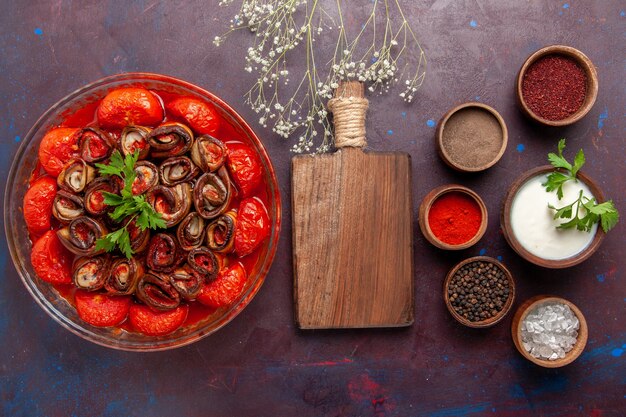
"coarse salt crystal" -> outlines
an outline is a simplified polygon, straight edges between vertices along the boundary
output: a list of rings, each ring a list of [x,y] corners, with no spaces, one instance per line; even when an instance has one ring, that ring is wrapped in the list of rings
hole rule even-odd
[[[545,303],[540,305],[531,311],[525,318],[521,325],[522,342],[524,349],[530,353],[533,357],[538,358],[552,360],[565,357],[565,354],[571,350],[577,341],[578,331],[580,324],[578,319],[568,306],[559,302],[555,303]]]

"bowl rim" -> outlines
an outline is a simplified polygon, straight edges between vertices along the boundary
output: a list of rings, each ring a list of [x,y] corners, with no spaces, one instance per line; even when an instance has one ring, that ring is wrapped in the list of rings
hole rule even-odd
[[[483,103],[477,102],[466,102],[454,107],[447,112],[440,120],[437,127],[436,134],[437,149],[441,158],[447,165],[456,170],[462,172],[481,172],[495,165],[502,157],[507,147],[508,141],[508,130],[505,122],[499,112],[492,107]],[[474,107],[485,111],[492,115],[497,120],[502,132],[502,145],[496,156],[489,162],[480,166],[474,167],[470,167],[457,163],[447,152],[443,144],[443,134],[445,129],[445,125],[452,116],[461,110]]]
[[[486,328],[494,326],[502,320],[508,314],[512,307],[516,297],[515,281],[511,272],[502,262],[494,258],[486,256],[476,256],[462,260],[451,268],[448,272],[444,281],[443,290],[444,301],[448,310],[455,320],[464,325],[471,328]],[[501,311],[495,316],[477,322],[473,322],[463,317],[456,312],[452,306],[448,294],[448,287],[455,273],[463,266],[473,262],[486,262],[494,264],[503,271],[509,283],[510,288],[510,292],[506,302]]]
[[[169,75],[146,72],[127,72],[106,76],[79,87],[56,102],[40,116],[25,135],[13,157],[5,188],[4,211],[4,230],[8,248],[14,267],[22,282],[32,297],[46,313],[67,330],[85,340],[109,348],[126,351],[151,352],[173,349],[191,344],[219,330],[235,318],[250,302],[258,292],[266,277],[273,263],[277,249],[282,219],[282,207],[280,191],[274,167],[262,141],[243,117],[228,104],[216,95],[203,88],[191,83]],[[18,255],[16,242],[10,230],[10,222],[12,215],[10,205],[12,192],[16,185],[16,174],[19,169],[17,161],[21,161],[23,156],[36,133],[63,106],[90,90],[110,84],[125,81],[134,84],[140,84],[144,82],[161,82],[184,88],[216,104],[252,139],[255,150],[261,158],[269,179],[268,199],[275,203],[274,231],[270,235],[265,261],[254,272],[260,276],[240,297],[239,302],[230,305],[209,330],[197,329],[190,335],[181,340],[166,340],[167,335],[149,341],[153,346],[135,343],[126,344],[95,333],[89,330],[90,325],[86,323],[77,323],[65,316],[48,300],[40,293],[35,282],[39,278],[27,279],[26,275],[30,277]]]
[[[569,46],[559,44],[555,44],[541,48],[530,55],[523,63],[518,73],[516,81],[516,93],[517,101],[523,113],[533,120],[541,124],[554,127],[566,126],[575,123],[585,116],[591,109],[595,103],[597,97],[599,85],[597,71],[593,63],[584,53],[577,49]],[[587,79],[587,93],[584,101],[580,108],[572,115],[564,119],[554,121],[543,118],[532,111],[525,101],[522,92],[523,79],[529,67],[541,58],[548,55],[563,55],[571,58],[577,62],[585,72]]]
[[[567,299],[553,295],[537,295],[527,300],[518,307],[512,321],[511,330],[512,339],[515,346],[521,355],[533,363],[542,367],[549,368],[558,368],[570,364],[580,356],[584,350],[588,339],[588,326],[584,315],[576,305]],[[579,327],[577,341],[565,357],[552,361],[533,357],[523,346],[521,335],[521,323],[532,310],[537,306],[548,302],[557,302],[568,305],[579,320]]]
[[[512,204],[515,196],[519,190],[526,182],[535,177],[556,170],[552,165],[545,165],[533,168],[521,174],[510,186],[503,200],[501,211],[501,229],[506,241],[517,254],[527,261],[544,268],[559,269],[574,266],[584,261],[594,254],[597,250],[605,236],[605,233],[599,225],[594,237],[587,247],[580,252],[570,257],[562,259],[554,260],[545,259],[531,253],[523,247],[513,232],[510,216]],[[602,191],[594,180],[593,180],[582,171],[578,171],[577,177],[588,186],[596,199],[600,203],[605,201]]]
[[[457,184],[447,184],[435,188],[428,193],[423,199],[418,210],[418,222],[423,235],[431,244],[438,248],[446,250],[459,250],[466,249],[474,245],[482,238],[486,231],[488,224],[488,210],[482,198],[474,191],[464,186]],[[452,192],[458,192],[466,195],[472,198],[478,205],[480,209],[482,218],[480,227],[474,237],[466,242],[456,245],[446,243],[438,239],[431,230],[428,220],[428,215],[433,203],[443,195]]]

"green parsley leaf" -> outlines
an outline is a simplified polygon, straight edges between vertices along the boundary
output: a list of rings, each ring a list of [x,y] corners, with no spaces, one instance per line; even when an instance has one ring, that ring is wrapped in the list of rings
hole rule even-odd
[[[139,152],[137,149],[133,154],[129,154],[125,156],[124,163],[123,172],[124,176],[127,180],[131,178],[134,180],[135,173],[134,169],[139,157]],[[130,182],[132,183],[132,179]]]
[[[556,211],[554,215],[554,219],[562,218],[570,220],[557,226],[558,229],[564,229],[575,228],[581,231],[591,232],[594,224],[600,222],[605,233],[612,229],[616,224],[619,219],[619,215],[611,200],[598,205],[594,198],[589,199],[583,196],[583,192],[581,189],[578,199],[571,204],[560,208],[549,205],[547,206]],[[582,211],[584,215],[580,218],[579,213]]]
[[[117,206],[123,203],[123,198],[119,195],[107,192],[103,192],[104,199],[104,203],[109,206]]]
[[[582,149],[580,149],[576,155],[575,158],[573,167],[571,169],[571,174],[573,177],[577,177],[575,176],[585,163],[585,157],[584,153]]]
[[[571,179],[571,177],[560,172],[555,171],[551,173],[547,176],[547,181],[542,184],[546,189],[547,193],[556,190],[557,192],[557,196],[559,200],[563,198],[563,192],[562,187],[564,183]]]
[[[609,231],[618,223],[619,219],[619,212],[615,209],[600,215],[601,225],[605,234]],[[608,201],[611,203],[612,205],[612,201]]]
[[[551,205],[548,205],[548,207],[554,210],[556,210],[556,212],[553,217],[554,219],[565,218],[572,218],[573,206],[576,203],[572,203],[572,204],[565,206],[561,208],[557,208]]]
[[[121,236],[124,232],[125,228],[120,229],[103,236],[96,241],[96,245],[95,247],[97,251],[103,249],[107,252],[112,252],[115,248],[117,243]]]
[[[606,233],[617,224],[620,215],[611,200],[600,204],[593,198],[584,197],[582,189],[577,199],[569,205],[557,208],[549,204],[548,207],[555,210],[554,219],[571,219],[556,227],[562,229],[575,228],[582,231],[591,231],[593,225],[599,222]],[[556,191],[559,200],[563,199],[563,184],[570,180],[577,181],[576,176],[586,161],[582,148],[578,151],[574,159],[574,165],[570,164],[563,156],[563,151],[566,147],[564,139],[560,139],[557,148],[558,154],[549,153],[548,158],[551,164],[560,171],[555,171],[548,174],[546,182],[542,184],[547,192]],[[582,211],[582,217],[578,214]]]
[[[152,214],[148,211],[141,211],[137,218],[137,225],[143,230],[147,229],[147,228],[151,229],[166,228],[166,222],[162,217],[160,213],[156,213]]]
[[[133,253],[132,247],[131,246],[130,235],[126,227],[123,228],[119,230],[123,230],[123,232],[118,240],[118,245],[121,252],[129,259],[132,257]]]
[[[563,168],[569,171],[572,169],[572,165],[564,158],[562,153],[565,147],[565,138],[561,138],[558,144],[558,155],[554,153],[549,153],[548,158],[551,164],[556,168]]]
[[[125,165],[121,154],[118,150],[114,150],[112,154],[108,165],[99,163],[94,164],[98,167],[100,175],[115,175],[123,178],[122,173]]]
[[[96,243],[96,247],[110,252],[118,248],[127,258],[131,258],[133,254],[127,225],[135,219],[140,230],[166,228],[166,223],[162,218],[161,214],[156,212],[152,206],[146,201],[144,195],[134,196],[132,192],[132,186],[136,176],[135,167],[139,157],[139,151],[127,155],[123,158],[119,151],[115,150],[111,156],[109,164],[96,164],[101,175],[116,175],[124,180],[124,186],[120,191],[120,195],[103,192],[105,204],[115,208],[109,215],[114,221],[119,222],[130,218],[123,227],[100,238]]]

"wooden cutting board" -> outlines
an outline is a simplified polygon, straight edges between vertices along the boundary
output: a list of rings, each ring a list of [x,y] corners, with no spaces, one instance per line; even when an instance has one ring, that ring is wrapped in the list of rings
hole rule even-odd
[[[388,153],[366,152],[353,140],[351,145],[345,146],[330,154],[296,156],[292,160],[292,202],[295,320],[301,329],[388,327],[408,326],[413,323],[414,300],[411,177],[411,163],[409,154],[396,152]],[[364,137],[365,117],[356,117],[335,104],[334,116],[336,145],[345,144],[339,126],[355,127],[358,123]],[[335,93],[335,101],[348,100],[359,100],[367,106],[361,82],[343,83]]]

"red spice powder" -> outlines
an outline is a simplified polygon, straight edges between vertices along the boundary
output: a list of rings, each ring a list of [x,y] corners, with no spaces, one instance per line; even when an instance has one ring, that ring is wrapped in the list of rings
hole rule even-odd
[[[453,245],[457,245],[465,243],[472,239],[477,233],[480,227],[482,218],[480,207],[477,202],[465,194],[457,192],[449,192],[444,194],[435,200],[430,209],[428,215],[428,222],[431,230],[435,236],[442,242]]]
[[[548,55],[539,59],[528,68],[522,80],[522,95],[524,100],[533,113],[545,119],[553,121],[565,119],[577,112],[583,104],[586,95],[587,75],[581,66],[571,58],[560,55]]]

